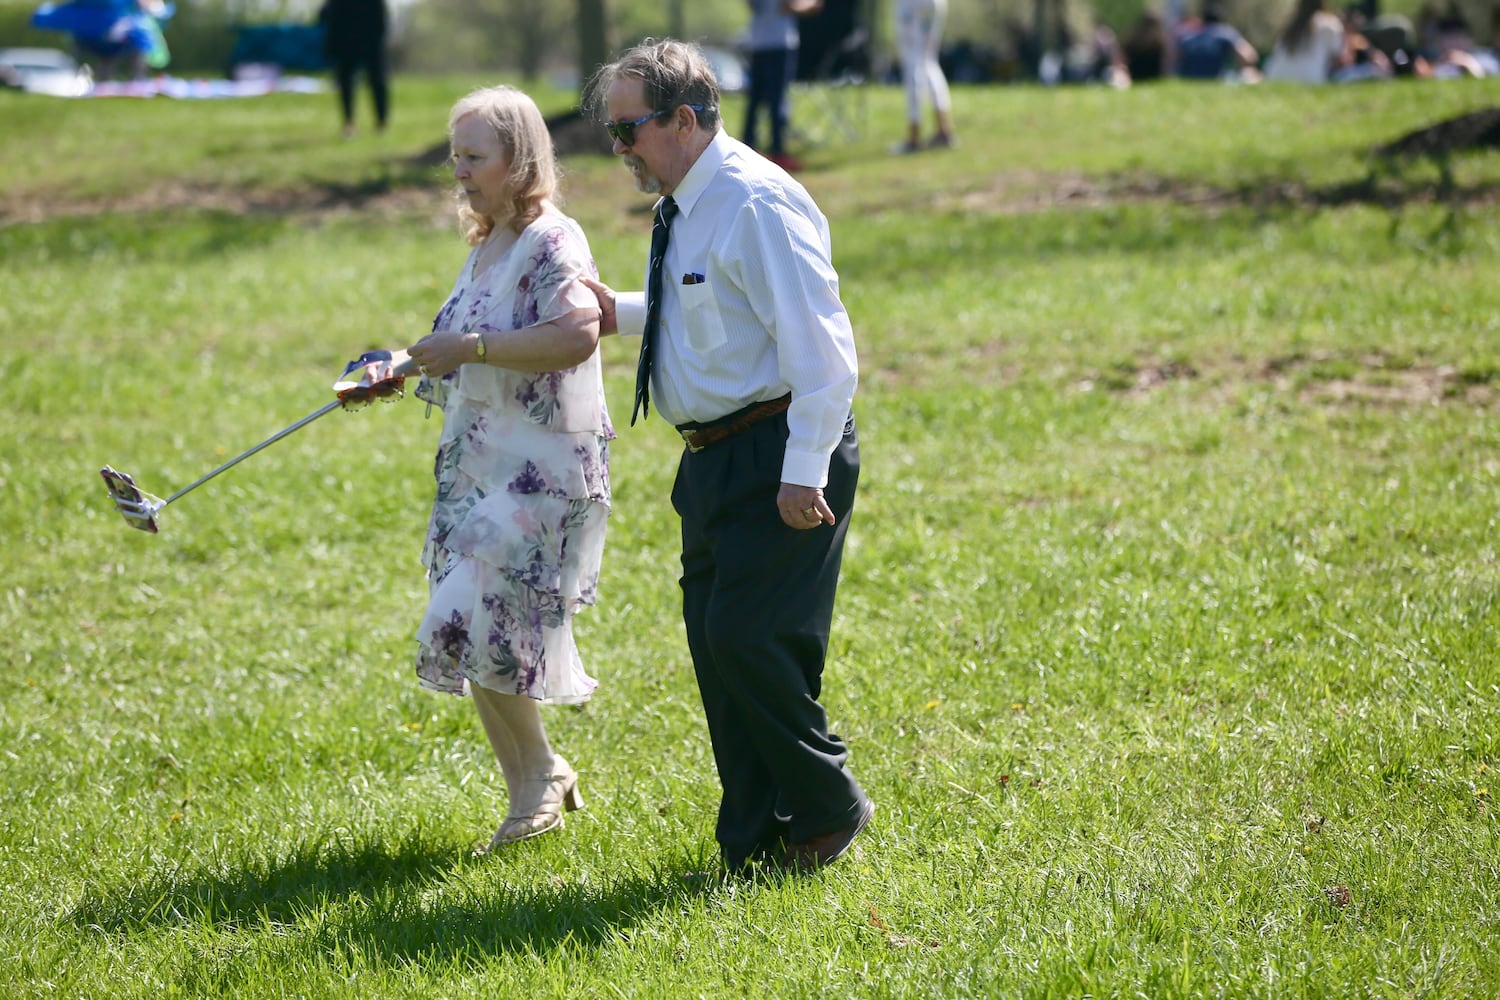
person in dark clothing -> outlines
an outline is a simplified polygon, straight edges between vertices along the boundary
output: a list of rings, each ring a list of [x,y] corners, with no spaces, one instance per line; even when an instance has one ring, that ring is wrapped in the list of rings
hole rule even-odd
[[[638,191],[658,195],[644,293],[619,293],[589,278],[601,309],[600,333],[641,337],[634,417],[655,407],[685,441],[670,499],[681,520],[683,621],[722,789],[716,831],[724,866],[710,875],[752,875],[758,867],[817,870],[846,855],[875,808],[848,768],[849,752],[820,703],[842,556],[859,474],[859,445],[851,407],[859,377],[853,330],[832,263],[830,225],[805,188],[782,169],[722,131],[718,81],[699,47],[667,39],[641,44],[598,72],[588,91]]]
[[[1128,74],[1133,83],[1160,79],[1169,67],[1169,47],[1167,30],[1162,15],[1146,9],[1120,42]]]
[[[747,102],[743,141],[752,148],[760,150],[777,165],[789,171],[800,170],[802,164],[788,153],[786,143],[789,126],[789,87],[796,73],[800,40],[797,22],[800,17],[809,16],[821,7],[821,0],[748,0],[751,13],[748,38],[749,65]],[[770,146],[763,149],[757,142],[757,126],[763,112],[770,120]]]
[[[384,0],[325,0],[319,14],[319,21],[324,31],[324,52],[333,68],[338,87],[343,118],[343,133],[346,138],[354,135],[356,75],[363,71],[374,102],[377,131],[385,131],[390,107],[386,55],[388,18]]]
[[[1231,78],[1247,83],[1259,80],[1258,53],[1238,30],[1228,23],[1225,8],[1228,0],[1204,0],[1201,23],[1181,26],[1176,42],[1176,76],[1186,79],[1213,80]]]

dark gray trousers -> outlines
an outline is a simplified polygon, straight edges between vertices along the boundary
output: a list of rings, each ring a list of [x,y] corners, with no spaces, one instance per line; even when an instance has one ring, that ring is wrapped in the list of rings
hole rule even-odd
[[[846,766],[848,751],[838,736],[829,732],[819,697],[844,541],[853,504],[859,468],[857,433],[851,416],[832,458],[825,497],[838,523],[800,532],[782,523],[776,504],[787,432],[784,412],[699,452],[682,454],[672,501],[682,520],[683,610],[686,631],[723,791],[716,832],[726,863],[734,868],[753,858],[778,858],[783,846],[852,826],[866,798]]]

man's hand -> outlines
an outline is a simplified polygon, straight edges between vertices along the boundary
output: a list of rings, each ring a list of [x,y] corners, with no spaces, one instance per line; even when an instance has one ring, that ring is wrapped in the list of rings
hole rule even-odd
[[[588,277],[579,278],[594,294],[598,302],[600,313],[600,336],[617,333],[616,294],[613,290],[601,283]]]
[[[783,521],[790,527],[797,530],[808,530],[825,524],[832,525],[836,523],[836,519],[824,497],[822,489],[782,482],[778,491],[777,506]]]

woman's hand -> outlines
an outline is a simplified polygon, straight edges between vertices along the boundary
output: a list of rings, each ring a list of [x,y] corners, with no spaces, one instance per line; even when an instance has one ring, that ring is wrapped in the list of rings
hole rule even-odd
[[[476,342],[482,334],[474,332],[440,331],[429,334],[410,347],[407,352],[420,373],[435,379],[454,371],[461,365],[478,361]]]

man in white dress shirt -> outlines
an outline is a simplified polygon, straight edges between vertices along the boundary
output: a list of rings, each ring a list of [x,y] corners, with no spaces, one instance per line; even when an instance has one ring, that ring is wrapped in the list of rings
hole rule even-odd
[[[873,806],[846,766],[849,751],[829,729],[819,696],[843,545],[858,476],[858,446],[851,406],[858,376],[851,324],[840,299],[827,221],[802,186],[781,169],[722,131],[717,81],[699,48],[669,40],[643,43],[600,71],[592,88],[595,103],[640,191],[661,195],[656,222],[646,293],[619,293],[591,281],[603,312],[601,331],[644,336],[637,405],[673,423],[686,441],[671,499],[682,520],[683,616],[723,791],[716,835],[730,873],[756,861],[812,870],[842,857],[873,814]]]

